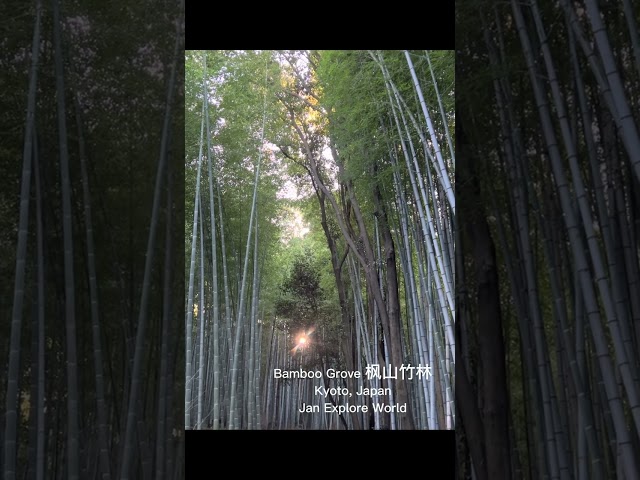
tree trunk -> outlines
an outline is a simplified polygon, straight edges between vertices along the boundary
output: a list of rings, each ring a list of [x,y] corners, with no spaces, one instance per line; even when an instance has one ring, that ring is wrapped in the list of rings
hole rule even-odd
[[[476,301],[477,305],[478,337],[480,357],[483,371],[491,373],[484,376],[484,384],[482,394],[484,401],[483,417],[484,429],[484,444],[492,446],[485,451],[488,478],[511,478],[510,463],[510,447],[508,427],[508,402],[506,382],[506,367],[497,271],[494,244],[483,212],[477,208],[471,210],[469,217],[460,220],[460,225],[464,225],[470,242],[473,242],[473,256],[476,266],[476,279],[478,287]],[[473,159],[470,156],[470,146],[466,144],[466,140],[462,124],[458,122],[457,138],[458,142],[458,182],[461,201],[468,205],[482,205],[481,194]]]

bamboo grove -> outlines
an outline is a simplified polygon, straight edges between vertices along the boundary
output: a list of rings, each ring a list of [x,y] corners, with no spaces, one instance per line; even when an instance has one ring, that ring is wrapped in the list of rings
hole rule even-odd
[[[185,429],[454,429],[455,417],[454,188],[454,59],[452,51],[187,51],[186,56],[186,91],[185,354]],[[402,405],[406,408],[377,411],[373,404]],[[302,377],[275,374],[281,372],[305,372]],[[371,394],[355,396],[362,389]]]
[[[177,2],[159,7],[163,20],[147,18],[146,36],[130,36],[121,44],[122,35],[138,28],[145,1],[114,27],[109,11],[87,11],[70,1],[32,2],[3,4],[0,61],[3,89],[0,121],[3,134],[0,150],[1,270],[6,273],[0,285],[0,354],[6,363],[0,381],[2,402],[0,475],[3,479],[156,478],[183,478],[183,454],[182,389],[184,371],[175,364],[183,355],[183,328],[179,328],[183,307],[181,275],[173,274],[182,263],[181,233],[172,234],[183,215],[178,198],[183,196],[182,20],[183,6]],[[125,3],[116,1],[113,8],[123,8]]]
[[[638,230],[640,162],[640,44],[637,23],[639,8],[631,2],[563,1],[546,3],[533,0],[529,3],[464,1],[458,11],[457,75],[467,79],[457,85],[458,162],[455,197],[465,206],[459,211],[457,291],[460,306],[457,343],[461,359],[458,376],[459,441],[460,466],[457,478],[594,479],[639,477],[640,425],[639,351],[640,327]]]

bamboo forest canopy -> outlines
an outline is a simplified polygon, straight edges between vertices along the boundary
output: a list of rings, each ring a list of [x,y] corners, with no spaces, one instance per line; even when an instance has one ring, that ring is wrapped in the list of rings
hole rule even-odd
[[[183,369],[180,361],[184,356],[182,242],[184,168],[183,42],[184,10],[183,2],[85,2],[36,0],[26,2],[0,1],[0,272],[0,398],[0,478],[8,480],[23,479],[137,478],[184,479]]]
[[[458,389],[459,478],[575,479],[640,478],[640,421],[640,257],[638,248],[640,209],[640,76],[639,3],[628,1],[490,2],[464,1],[456,11],[458,18],[456,58],[459,78],[467,79],[457,85],[457,199],[461,202],[456,284],[460,306]]]
[[[185,89],[185,293],[186,356],[185,427],[193,429],[451,429],[455,428],[454,256],[454,56],[452,51],[187,51]],[[404,370],[394,378],[371,374],[373,365]],[[311,378],[283,378],[275,372],[318,372]],[[359,373],[333,377],[335,371]]]

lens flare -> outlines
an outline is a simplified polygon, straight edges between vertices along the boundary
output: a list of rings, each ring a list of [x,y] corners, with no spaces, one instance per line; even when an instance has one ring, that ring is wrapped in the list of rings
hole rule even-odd
[[[310,336],[314,331],[316,329],[313,327],[308,330],[300,332],[295,339],[295,346],[292,348],[291,353],[295,353],[299,350],[304,350],[309,347],[312,343]]]

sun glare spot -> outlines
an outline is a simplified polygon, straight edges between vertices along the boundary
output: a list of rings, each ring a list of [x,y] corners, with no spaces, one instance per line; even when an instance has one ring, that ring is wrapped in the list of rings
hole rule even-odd
[[[305,351],[312,343],[310,336],[314,331],[316,329],[313,327],[308,330],[301,332],[295,339],[295,346],[291,349],[291,353],[295,353],[298,351]]]

